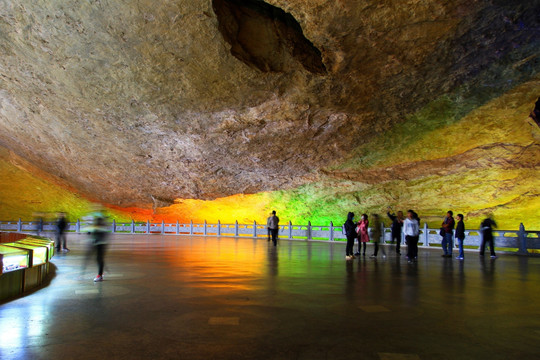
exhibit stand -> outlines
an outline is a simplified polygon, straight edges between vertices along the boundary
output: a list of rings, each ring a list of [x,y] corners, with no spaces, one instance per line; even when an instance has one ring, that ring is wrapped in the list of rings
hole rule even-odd
[[[14,242],[4,243],[0,244],[0,264],[2,265],[0,269],[0,301],[10,298],[18,296],[41,285],[48,275],[50,267],[49,261],[54,255],[54,241],[48,238],[33,236],[26,236],[22,239]]]

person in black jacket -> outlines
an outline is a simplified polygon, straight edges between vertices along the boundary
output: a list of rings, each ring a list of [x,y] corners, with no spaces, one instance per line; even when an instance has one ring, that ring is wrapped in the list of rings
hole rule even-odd
[[[64,252],[68,252],[69,250],[66,245],[66,236],[65,231],[67,227],[67,223],[66,218],[64,213],[59,213],[59,217],[56,224],[57,228],[57,232],[56,245],[57,252],[63,251]]]
[[[463,244],[465,237],[465,226],[463,220],[463,214],[458,214],[457,216],[458,220],[455,233],[455,238],[457,239],[459,246],[459,253],[458,257],[455,258],[459,260],[464,260],[464,255]]]
[[[395,240],[396,244],[396,254],[401,255],[400,250],[400,245],[402,237],[402,230],[404,219],[403,213],[404,212],[400,211],[397,212],[397,216],[393,214],[390,213],[391,208],[389,206],[388,210],[387,215],[392,221],[391,231],[392,233],[392,244]]]
[[[486,242],[490,242],[489,243],[491,254],[491,258],[495,258],[497,257],[494,250],[494,240],[492,231],[493,227],[497,228],[497,225],[490,215],[489,217],[482,221],[481,225],[482,239],[480,250],[480,256],[484,256]]]
[[[356,226],[353,220],[354,216],[354,212],[349,212],[347,218],[346,222],[344,223],[344,227],[346,238],[347,236],[346,255],[346,260],[351,260],[355,258],[353,254],[354,241],[357,236],[356,230]]]

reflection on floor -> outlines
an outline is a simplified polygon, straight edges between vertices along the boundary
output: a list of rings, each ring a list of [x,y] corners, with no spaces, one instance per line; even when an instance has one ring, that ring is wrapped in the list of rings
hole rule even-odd
[[[72,235],[68,240],[72,252],[55,256],[56,275],[49,286],[25,297],[3,304],[0,308],[0,359],[342,359],[511,359],[538,358],[540,326],[540,259],[504,255],[495,260],[479,258],[476,252],[466,253],[465,262],[440,258],[440,250],[421,250],[418,264],[410,264],[387,249],[388,258],[362,258],[346,262],[343,243],[281,241],[276,249],[265,239],[123,235],[113,236],[106,259],[106,272],[102,283],[93,283],[97,265],[93,257],[84,270],[85,237]]]

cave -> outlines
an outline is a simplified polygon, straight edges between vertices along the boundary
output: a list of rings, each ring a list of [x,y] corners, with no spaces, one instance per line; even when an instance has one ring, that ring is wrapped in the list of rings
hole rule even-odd
[[[290,14],[277,7],[271,5],[259,0],[212,0],[213,8],[219,23],[219,30],[231,47],[231,54],[249,66],[254,67],[264,72],[288,72],[294,70],[298,64],[311,73],[320,74],[327,73],[319,50],[304,35],[301,27],[297,20]]]
[[[540,125],[540,99],[539,97],[535,104],[535,106],[533,110],[530,115],[530,116],[535,122],[539,127]]]
[[[265,220],[271,210],[276,209],[285,223],[340,224],[348,212],[383,214],[389,205],[398,210],[414,209],[428,225],[437,227],[448,209],[464,214],[469,224],[477,227],[486,213],[493,213],[502,229],[539,228],[540,220],[529,215],[540,207],[538,102],[539,90],[540,9],[537,1],[435,1],[386,2],[278,0],[209,0],[205,1],[69,2],[24,0],[6,0],[0,15],[0,167],[2,174],[0,220],[32,219],[34,213],[66,212],[71,220],[84,217],[93,200],[106,205],[118,220],[249,222]]]

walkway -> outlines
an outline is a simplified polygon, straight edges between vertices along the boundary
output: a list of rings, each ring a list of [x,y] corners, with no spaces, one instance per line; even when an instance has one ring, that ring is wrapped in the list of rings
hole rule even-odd
[[[23,359],[406,359],[538,359],[540,352],[540,258],[502,256],[495,260],[479,259],[478,253],[467,253],[465,262],[441,258],[438,250],[420,250],[419,264],[410,264],[392,254],[387,258],[344,261],[344,243],[282,241],[276,249],[264,240],[220,238],[115,235],[107,257],[108,267],[103,283],[93,283],[96,265],[93,259],[86,271],[80,271],[84,256],[82,236],[72,235],[68,240],[73,251],[55,256],[56,275],[48,287],[0,306],[0,356],[2,360]]]

